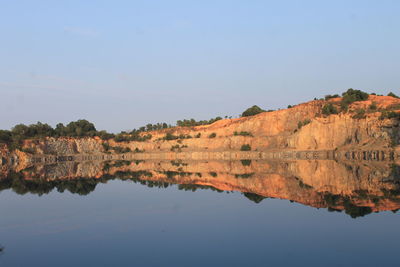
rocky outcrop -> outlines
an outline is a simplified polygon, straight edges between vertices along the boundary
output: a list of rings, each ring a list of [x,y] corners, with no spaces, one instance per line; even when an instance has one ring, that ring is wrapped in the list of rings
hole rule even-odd
[[[109,145],[129,147],[132,151],[137,148],[149,152],[160,152],[170,151],[175,146],[180,151],[239,151],[243,144],[249,144],[253,151],[288,150],[345,150],[358,149],[362,150],[381,149],[392,149],[399,144],[400,134],[399,119],[381,119],[381,110],[390,109],[400,112],[400,99],[389,97],[371,95],[367,101],[359,101],[350,105],[348,112],[326,116],[321,115],[322,107],[328,102],[318,100],[298,105],[288,109],[262,113],[254,116],[235,119],[226,119],[208,125],[193,127],[179,127],[151,132],[153,138],[146,142],[134,142],[118,143],[111,141]],[[168,132],[176,136],[183,135],[193,138],[168,141],[162,140]],[[355,112],[361,109],[366,110],[365,116],[356,117]],[[253,136],[246,136],[234,135],[235,132],[249,132]],[[340,99],[331,99],[332,104],[337,105]],[[374,110],[368,110],[373,102],[377,108]],[[209,138],[215,132],[216,138]]]
[[[30,151],[34,151],[35,154],[45,154],[60,155],[83,154],[90,154],[99,153],[103,151],[102,141],[99,137],[89,138],[62,138],[47,138],[40,140],[25,140],[23,146],[24,149]]]
[[[264,112],[254,116],[231,119],[226,119],[207,125],[192,127],[178,127],[143,133],[152,135],[151,140],[141,141],[117,142],[113,140],[102,140],[98,137],[90,138],[46,138],[38,140],[25,140],[22,150],[31,154],[68,156],[79,154],[124,153],[131,151],[144,152],[151,158],[157,155],[161,158],[173,158],[177,152],[189,153],[196,159],[204,158],[205,153],[214,153],[213,155],[224,152],[239,152],[244,144],[249,145],[252,152],[268,153],[272,151],[333,151],[337,152],[383,150],[399,154],[400,128],[398,118],[382,118],[382,110],[389,110],[400,113],[400,99],[389,97],[370,95],[368,100],[356,102],[350,105],[347,112],[342,112],[338,114],[322,115],[322,107],[328,103],[339,106],[340,97],[328,101],[317,100],[297,105],[291,108],[270,112]],[[356,111],[362,109],[367,112],[361,116],[356,116]],[[167,133],[177,137],[173,140],[166,140]],[[368,108],[374,103],[375,109]],[[237,155],[246,155],[245,152]],[[213,159],[223,158],[218,156]],[[240,135],[241,132],[248,135]]]

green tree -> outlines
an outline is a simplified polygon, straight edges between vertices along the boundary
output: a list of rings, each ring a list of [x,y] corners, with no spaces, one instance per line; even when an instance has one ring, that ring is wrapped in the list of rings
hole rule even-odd
[[[253,105],[253,106],[247,109],[243,112],[241,116],[244,117],[251,116],[261,113],[266,111],[262,109],[256,105]]]
[[[342,101],[343,102],[346,104],[350,104],[357,101],[363,101],[368,99],[369,95],[369,94],[360,90],[356,90],[351,88],[346,91],[347,92],[342,93],[343,98]]]
[[[4,130],[0,130],[0,143],[8,143],[12,142],[12,136],[10,131]]]
[[[325,100],[328,100],[334,98],[341,97],[337,94],[333,95],[325,95]]]
[[[395,94],[392,92],[391,92],[387,95],[395,98],[400,98],[400,97]]]

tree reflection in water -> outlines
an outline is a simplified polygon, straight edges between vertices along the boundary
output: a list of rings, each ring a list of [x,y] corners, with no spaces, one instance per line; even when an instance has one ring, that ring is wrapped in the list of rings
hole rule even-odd
[[[275,161],[271,162],[261,161],[220,161],[216,162],[200,161],[134,161],[125,161],[87,162],[71,162],[49,165],[33,165],[18,172],[12,169],[3,170],[0,177],[0,190],[11,190],[18,194],[30,193],[40,195],[47,194],[55,190],[61,193],[66,191],[84,196],[94,191],[99,183],[104,184],[111,180],[120,180],[133,182],[152,188],[167,188],[175,184],[180,191],[212,190],[218,192],[228,192],[236,191],[240,192],[248,199],[255,203],[259,203],[267,198],[281,198],[318,208],[326,208],[331,212],[344,212],[354,218],[381,211],[390,210],[396,212],[400,207],[400,167],[391,163],[382,163],[373,165],[352,163],[340,163],[333,161],[295,161],[289,162]]]

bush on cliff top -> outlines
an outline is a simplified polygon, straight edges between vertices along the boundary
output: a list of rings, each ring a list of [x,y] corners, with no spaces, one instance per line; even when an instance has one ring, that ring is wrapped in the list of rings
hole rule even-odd
[[[387,95],[395,98],[400,98],[400,97],[395,94],[392,92],[391,92]]]
[[[326,104],[325,104],[322,109],[322,114],[327,115],[333,114],[337,114],[338,112],[335,106],[334,106],[330,103]]]
[[[325,100],[328,100],[334,98],[341,97],[337,94],[333,95],[325,95]]]
[[[4,130],[0,130],[0,143],[8,143],[12,141],[12,135],[10,131]]]
[[[208,120],[203,120],[197,121],[194,119],[193,118],[189,120],[190,119],[178,120],[177,122],[177,126],[182,127],[190,127],[195,126],[206,125],[211,124],[219,120],[222,120],[222,117],[218,117]]]
[[[342,103],[349,104],[350,104],[357,101],[363,101],[368,99],[369,95],[369,94],[360,90],[356,90],[351,88],[346,91],[347,92],[342,93]]]
[[[59,136],[78,137],[93,137],[99,135],[101,135],[107,138],[109,138],[109,136],[103,131],[99,134],[94,125],[94,124],[86,120],[82,119],[80,120],[74,121],[69,123],[65,126],[61,123],[57,124],[55,129],[55,133],[54,136],[59,137]]]
[[[266,111],[262,109],[256,105],[253,105],[253,106],[247,109],[243,112],[241,116],[244,117],[256,115],[260,113],[264,112]]]

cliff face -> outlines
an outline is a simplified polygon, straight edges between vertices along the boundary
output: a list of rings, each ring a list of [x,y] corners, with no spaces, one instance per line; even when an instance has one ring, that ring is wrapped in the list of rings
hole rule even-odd
[[[243,144],[249,144],[253,150],[262,151],[285,149],[290,150],[324,150],[347,149],[392,149],[394,144],[398,144],[400,138],[399,121],[395,119],[381,119],[381,110],[394,107],[395,112],[400,112],[400,99],[389,97],[371,95],[367,101],[359,101],[350,105],[348,113],[333,114],[326,116],[321,115],[323,106],[328,102],[319,100],[298,105],[292,108],[271,112],[265,112],[254,116],[235,119],[226,119],[208,125],[193,127],[181,127],[151,132],[153,139],[147,142],[137,142],[121,143],[109,142],[113,146],[126,146],[133,150],[136,148],[147,151],[166,151],[171,150],[172,146],[179,146],[181,151],[224,151],[239,150]],[[156,141],[163,138],[168,131],[176,136],[183,135],[189,135],[193,138],[169,141]],[[368,111],[360,118],[355,118],[355,112],[360,109]],[[253,136],[235,136],[233,132],[249,132]],[[339,99],[333,99],[328,101],[337,106]],[[377,107],[374,112],[368,109],[373,103]],[[305,120],[310,122],[299,128],[299,122],[304,124]],[[213,133],[217,134],[215,138],[208,138]],[[195,138],[199,133],[201,138]]]
[[[81,154],[102,153],[103,149],[101,138],[96,137],[92,138],[47,138],[43,140],[24,140],[23,148],[29,151],[34,151],[35,154],[45,154],[62,155]]]
[[[190,127],[178,127],[144,133],[153,135],[151,139],[143,142],[133,141],[126,142],[106,141],[99,138],[47,138],[40,140],[26,140],[23,145],[23,150],[35,154],[63,155],[111,153],[126,153],[127,151],[121,152],[121,147],[133,151],[142,151],[156,153],[195,152],[206,152],[239,151],[244,144],[250,145],[252,151],[291,150],[295,151],[302,150],[387,150],[400,151],[398,145],[400,140],[399,119],[380,118],[383,110],[389,110],[400,113],[400,99],[389,97],[370,95],[368,100],[355,102],[349,106],[348,112],[326,116],[322,115],[322,107],[328,103],[338,106],[340,98],[332,99],[328,101],[318,100],[298,105],[288,109],[261,113],[255,116],[221,120],[209,125]],[[164,140],[167,133],[177,136],[184,136],[187,138],[177,138],[173,140]],[[359,108],[368,111],[360,117],[354,116]],[[250,136],[235,135],[235,132],[248,132]],[[370,109],[371,104],[375,104],[375,109]],[[215,133],[215,137],[210,136]]]
[[[300,131],[288,138],[288,146],[298,149],[311,149],[315,150],[322,149],[331,149],[351,147],[355,148],[357,147],[366,149],[371,148],[390,148],[392,140],[390,128],[398,128],[398,125],[389,120],[379,120],[379,114],[370,114],[364,119],[354,119],[350,114],[339,114],[323,118],[325,117],[314,118],[311,123],[302,127]]]

